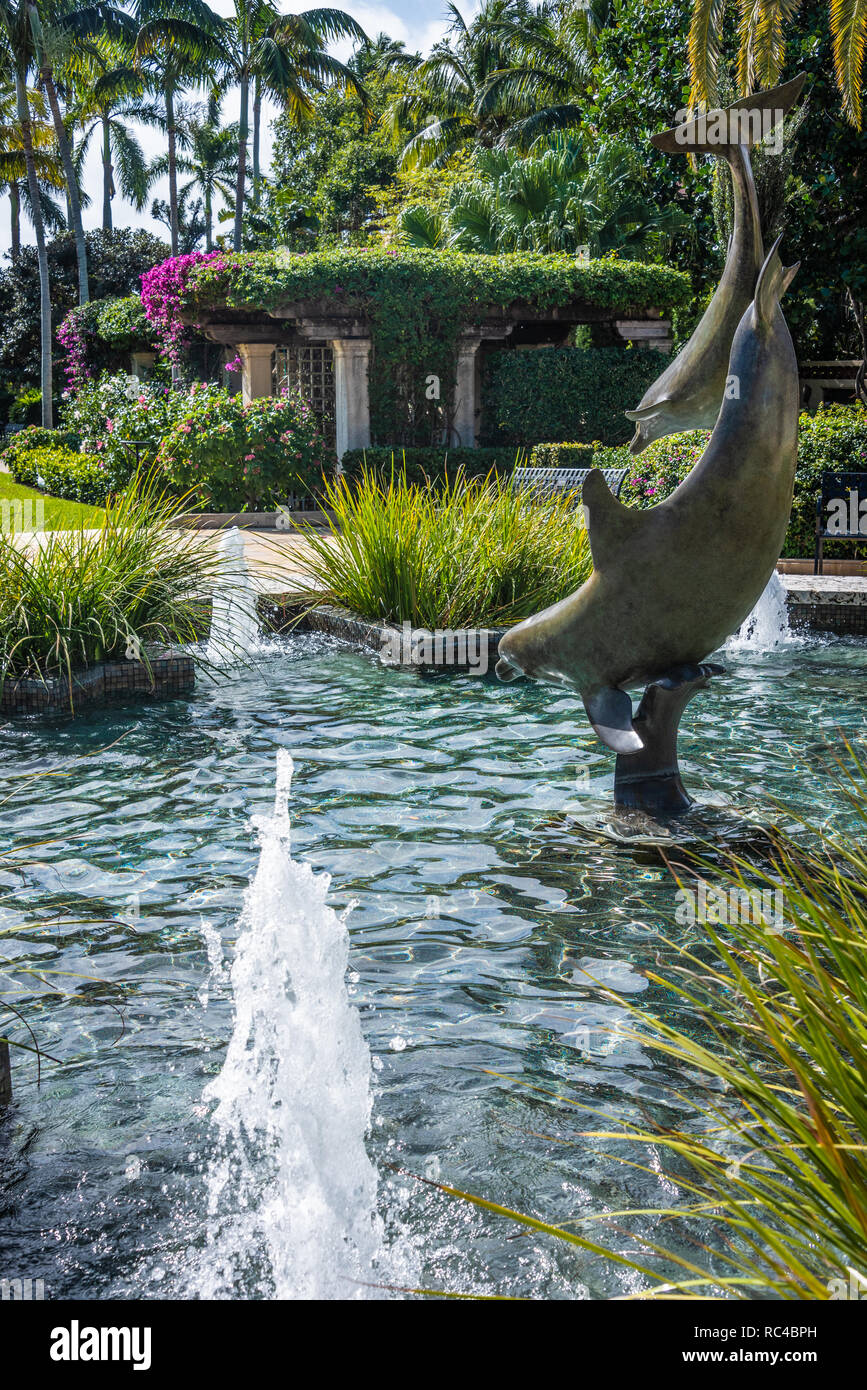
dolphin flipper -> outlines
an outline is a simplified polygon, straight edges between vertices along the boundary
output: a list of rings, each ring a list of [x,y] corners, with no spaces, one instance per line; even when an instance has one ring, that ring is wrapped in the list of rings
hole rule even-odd
[[[582,499],[594,568],[601,571],[622,561],[623,556],[641,522],[640,513],[622,504],[613,496],[606,482],[602,471],[594,468],[589,473],[583,484]]]
[[[634,730],[632,722],[632,702],[627,692],[617,687],[601,687],[583,699],[588,718],[596,734],[609,748],[618,753],[630,753],[640,751],[643,746],[642,740]]]

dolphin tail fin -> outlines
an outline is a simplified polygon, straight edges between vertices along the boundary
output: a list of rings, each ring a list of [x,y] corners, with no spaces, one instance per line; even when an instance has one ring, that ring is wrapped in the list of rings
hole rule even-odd
[[[627,692],[617,687],[608,686],[599,688],[583,699],[588,718],[597,736],[616,753],[630,753],[640,751],[644,745],[632,724],[632,702]]]
[[[808,74],[802,73],[790,81],[777,87],[742,98],[725,108],[706,112],[669,130],[650,136],[651,143],[663,152],[687,154],[708,153],[723,155],[741,145],[751,147],[769,135],[783,119],[802,92]]]
[[[778,252],[782,237],[779,237],[769,252],[759,273],[754,297],[752,322],[754,329],[769,326],[782,297],[792,281],[799,267],[799,262],[790,267],[783,267]]]

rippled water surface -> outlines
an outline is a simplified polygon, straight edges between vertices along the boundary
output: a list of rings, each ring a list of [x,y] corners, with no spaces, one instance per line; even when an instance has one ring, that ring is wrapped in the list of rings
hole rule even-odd
[[[296,768],[292,794],[293,856],[331,874],[330,904],[351,910],[350,987],[374,1061],[374,1120],[367,1146],[379,1172],[379,1204],[391,1248],[379,1282],[547,1297],[603,1297],[638,1286],[636,1276],[454,1201],[405,1173],[435,1178],[555,1222],[628,1206],[669,1206],[678,1195],[658,1164],[626,1169],[576,1135],[587,1117],[550,1100],[555,1091],[613,1115],[656,1106],[679,1121],[689,1080],[625,1035],[631,998],[689,1028],[691,1019],[641,972],[673,964],[661,931],[690,941],[701,928],[673,928],[674,887],[652,855],[616,846],[582,828],[584,810],[609,797],[614,759],[594,740],[577,699],[540,686],[396,672],[319,639],[302,638],[218,687],[202,684],[193,700],[42,724],[21,720],[0,729],[0,994],[21,1010],[45,1054],[39,1087],[34,1054],[14,1052],[15,1104],[0,1125],[0,1274],[43,1277],[50,1297],[194,1295],[205,1287],[206,1178],[214,1142],[203,1090],[221,1067],[232,1028],[232,1001],[220,954],[231,960],[242,899],[258,855],[249,820],[272,804],[276,749],[290,749]],[[867,660],[863,648],[842,642],[796,648],[760,658],[728,654],[728,673],[692,702],[681,736],[682,770],[691,790],[738,815],[772,821],[777,797],[818,822],[844,815],[832,764],[844,736],[861,737]],[[235,1293],[254,1298],[272,1293],[267,1270],[251,1268]],[[615,961],[606,981],[623,1002],[602,996],[593,973]],[[589,1053],[576,1040],[598,1038]],[[30,1041],[21,1023],[10,1035]]]

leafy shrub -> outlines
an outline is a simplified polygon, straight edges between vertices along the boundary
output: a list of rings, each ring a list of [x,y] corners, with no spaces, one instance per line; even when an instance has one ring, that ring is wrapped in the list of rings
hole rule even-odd
[[[710,431],[696,430],[669,436],[652,444],[639,456],[633,457],[625,447],[622,451],[630,470],[621,490],[620,498],[625,504],[641,508],[651,508],[669,495],[686,476],[701,455],[710,437]]]
[[[8,412],[10,424],[33,425],[38,423],[40,418],[42,397],[40,389],[33,387],[20,392],[13,400]]]
[[[440,446],[427,448],[417,447],[374,447],[347,451],[342,458],[343,473],[350,478],[362,478],[366,472],[387,476],[394,470],[404,473],[408,482],[419,484],[444,480],[446,476],[455,477],[460,469],[468,477],[486,477],[492,470],[504,476],[510,474],[519,458],[516,450],[510,446],[503,448],[458,448],[450,449]]]
[[[111,369],[121,366],[119,358],[133,349],[150,350],[156,347],[156,338],[146,319],[140,296],[131,296],[90,301],[71,310],[57,330],[57,338],[66,353],[67,385],[74,389],[78,389],[96,368]]]
[[[130,480],[137,466],[135,442],[139,442],[138,463],[143,469],[149,467],[154,460],[159,442],[168,429],[174,413],[181,408],[185,392],[172,393],[166,385],[151,381],[145,382],[124,373],[112,374],[105,372],[95,379],[86,380],[77,392],[63,403],[63,423],[80,436],[82,450],[99,456],[104,464],[110,492],[118,491]]]
[[[328,532],[304,528],[311,556],[305,563],[330,598],[371,619],[396,623],[409,622],[429,629],[507,625],[519,620],[568,595],[588,577],[592,563],[581,511],[561,497],[538,505],[505,481],[451,477],[438,487],[413,485],[401,471],[384,479],[365,468],[357,481],[340,477],[325,484],[325,498],[333,514]]]
[[[20,456],[13,474],[16,481],[31,487],[37,487],[54,497],[100,506],[115,488],[111,486],[104,463],[98,456],[84,453],[60,446],[33,448]]]
[[[815,548],[815,528],[816,502],[821,494],[822,471],[844,471],[867,472],[867,409],[862,405],[831,405],[821,407],[815,415],[802,414],[799,419],[798,460],[795,483],[795,496],[790,524],[783,553],[787,556],[812,556]],[[849,541],[825,540],[824,555],[828,558],[852,558],[867,553],[867,546]]]
[[[482,406],[483,431],[486,443],[525,446],[540,442],[570,440],[587,443],[599,440],[611,445],[628,441],[634,429],[623,412],[635,407],[649,385],[656,379],[668,359],[654,349],[565,347],[526,352],[494,352],[487,357],[483,377]]]
[[[241,397],[213,384],[197,383],[186,392],[172,392],[167,403],[174,416],[157,452],[157,464],[171,484],[183,490],[195,489],[203,503],[215,511],[271,509],[297,495],[312,494],[321,488],[324,473],[333,467],[333,455],[318,432],[310,405],[289,395],[259,398],[244,406]]]
[[[76,449],[79,447],[79,435],[70,432],[48,429],[38,426],[29,426],[13,435],[0,456],[0,460],[18,481],[24,481],[19,472],[25,466],[24,461],[25,456],[34,449],[60,447]]]
[[[529,455],[528,467],[581,468],[597,466],[595,460],[597,444],[573,443],[542,443],[534,446]]]

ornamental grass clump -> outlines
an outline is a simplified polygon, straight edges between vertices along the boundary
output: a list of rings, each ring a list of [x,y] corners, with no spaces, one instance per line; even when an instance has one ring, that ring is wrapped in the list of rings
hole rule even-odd
[[[337,479],[325,483],[323,500],[332,513],[330,529],[324,533],[307,526],[304,533],[310,552],[306,567],[329,599],[371,619],[434,629],[509,625],[568,595],[586,579],[593,567],[581,509],[572,493],[541,503],[532,501],[511,484],[492,475],[483,480],[468,480],[461,472],[434,485],[411,485],[401,469],[386,479],[365,468],[357,480]]]
[[[716,888],[739,894],[780,890],[782,913],[726,912],[726,923],[705,925],[709,947],[678,947],[681,962],[674,979],[646,973],[668,996],[667,1016],[689,1009],[705,1024],[701,1037],[686,1033],[645,1008],[632,1008],[633,1027],[626,1036],[666,1058],[683,1076],[682,1086],[671,1088],[671,1106],[649,1102],[631,1117],[589,1106],[558,1091],[556,1103],[585,1117],[577,1138],[634,1170],[662,1178],[685,1198],[677,1207],[610,1211],[555,1226],[459,1192],[457,1196],[644,1273],[644,1297],[774,1297],[786,1300],[862,1299],[867,1289],[867,769],[856,760],[845,789],[855,823],[846,831],[823,831],[811,849],[789,834],[778,838],[767,869],[733,858],[724,874],[708,865]]]
[[[220,554],[171,526],[184,511],[184,500],[162,492],[152,478],[144,478],[108,504],[100,529],[43,533],[38,544],[22,545],[13,535],[0,531],[0,688],[6,679],[68,676],[103,660],[122,659],[139,653],[146,664],[149,647],[197,640],[207,622],[204,596],[222,574]]]

